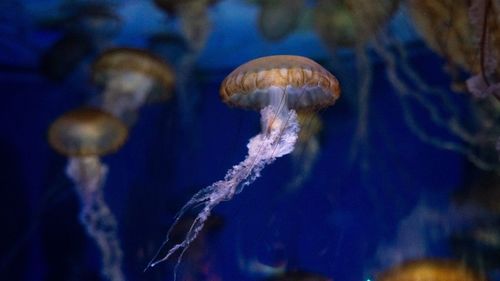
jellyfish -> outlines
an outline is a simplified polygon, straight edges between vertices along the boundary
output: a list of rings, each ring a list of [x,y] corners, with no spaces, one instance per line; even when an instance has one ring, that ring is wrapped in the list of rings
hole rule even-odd
[[[314,112],[307,111],[305,112],[298,112],[298,120],[301,130],[300,130],[295,148],[292,153],[293,171],[294,176],[287,186],[286,189],[291,192],[296,191],[309,177],[320,150],[320,146],[318,138],[318,135],[323,126],[322,120],[318,114]]]
[[[259,29],[265,39],[273,42],[278,41],[283,39],[295,30],[299,24],[303,10],[304,10],[305,0],[257,0],[257,2],[260,7],[260,11],[258,15],[258,23]]]
[[[479,273],[471,269],[461,262],[450,259],[441,259],[423,258],[425,259],[410,260],[383,272],[378,275],[376,279],[380,281],[394,281],[398,280],[413,281],[425,280],[428,281],[455,280],[453,281],[485,281],[486,277]]]
[[[117,221],[104,199],[103,188],[108,170],[107,166],[100,161],[99,157],[116,151],[123,145],[127,137],[128,131],[126,125],[116,118],[100,109],[90,108],[81,108],[66,113],[53,122],[49,129],[48,139],[51,146],[58,152],[68,157],[68,163],[66,167],[66,175],[74,182],[76,190],[81,202],[81,209],[79,218],[87,233],[96,243],[100,251],[102,262],[101,274],[106,280],[119,281],[125,280],[121,267],[123,253],[121,249],[117,231]]]
[[[247,145],[248,153],[243,161],[229,169],[223,180],[218,181],[196,193],[181,209],[175,218],[173,224],[168,233],[165,241],[155,257],[151,261],[145,269],[153,267],[166,260],[175,253],[179,253],[174,274],[175,279],[176,270],[186,249],[197,236],[215,206],[224,201],[230,200],[259,177],[264,167],[281,157],[292,152],[296,141],[298,137],[299,127],[295,110],[309,110],[321,108],[334,104],[340,94],[339,84],[336,78],[317,63],[305,57],[284,55],[257,58],[238,67],[225,78],[220,89],[220,95],[224,103],[232,106],[250,109],[260,109],[261,119],[261,132],[250,139]],[[196,208],[200,210],[186,235],[183,241],[170,246],[170,232],[184,215],[188,211]],[[163,257],[159,257],[163,248],[167,248],[167,252]]]
[[[121,27],[122,23],[121,19],[114,13],[114,7],[108,4],[91,1],[92,2],[70,3],[66,3],[61,6],[61,16],[54,18],[42,19],[40,24],[44,27],[63,31],[64,33],[60,39],[43,54],[40,64],[42,72],[49,78],[55,80],[62,80],[78,66],[85,58],[93,52],[104,49],[109,43],[112,37],[117,34]]]
[[[417,29],[429,47],[447,60],[447,68],[454,79],[454,89],[458,90],[465,89],[478,98],[486,98],[488,92],[492,95],[496,95],[496,98],[500,98],[499,86],[500,74],[496,69],[499,64],[497,60],[500,53],[500,31],[498,25],[499,20],[496,16],[500,10],[500,4],[496,1],[485,0],[469,1],[456,1],[443,0],[439,1],[409,1],[409,7]],[[463,83],[458,76],[459,70],[465,70],[473,75]]]
[[[155,0],[156,5],[169,14],[176,16],[180,19],[181,27],[181,31],[187,46],[186,52],[181,55],[176,65],[177,80],[176,87],[176,91],[178,99],[178,104],[181,113],[180,120],[183,128],[188,128],[192,129],[196,122],[196,106],[198,105],[199,95],[196,89],[196,85],[192,78],[194,74],[196,63],[206,44],[212,28],[212,23],[208,13],[208,8],[217,2],[216,0]]]
[[[154,55],[140,49],[124,48],[114,48],[106,51],[94,61],[92,69],[92,76],[95,83],[104,86],[104,92],[102,95],[100,105],[102,109],[109,112],[118,117],[130,125],[134,123],[139,109],[142,105],[148,101],[165,100],[171,97],[174,80],[174,73],[170,66]]]
[[[212,24],[207,12],[209,6],[213,5],[218,0],[155,0],[156,5],[169,14],[173,14],[179,17],[181,22],[181,29],[183,34],[191,49],[197,52],[201,51],[204,47],[210,33]]]

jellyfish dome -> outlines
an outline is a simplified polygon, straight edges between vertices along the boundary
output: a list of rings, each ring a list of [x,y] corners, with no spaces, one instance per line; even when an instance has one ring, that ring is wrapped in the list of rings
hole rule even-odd
[[[117,151],[124,143],[128,134],[128,130],[125,124],[112,115],[99,109],[89,108],[81,108],[65,113],[54,122],[49,129],[49,143],[57,151],[69,158],[66,170],[67,176],[74,182],[76,191],[79,196],[81,203],[80,220],[89,235],[96,243],[101,253],[102,261],[102,275],[109,281],[120,281],[125,280],[121,268],[122,256],[123,256],[118,237],[117,222],[113,214],[105,202],[102,190],[108,170],[107,166],[100,161],[99,157]]]
[[[105,90],[102,96],[102,108],[120,118],[129,121],[127,117],[134,116],[134,113],[147,101],[165,100],[171,97],[173,87],[175,78],[174,72],[171,67],[160,58],[146,51],[140,49],[126,48],[115,48],[106,51],[94,61],[92,68],[92,78],[97,85],[104,86]]]
[[[102,156],[113,152],[119,149],[124,143],[126,139],[128,130],[123,123],[109,114],[99,109],[93,108],[81,108],[69,112],[58,118],[51,126],[49,130],[49,142],[54,149],[60,153],[69,157]]]
[[[218,181],[195,194],[184,206],[176,217],[173,224],[161,249],[149,264],[147,268],[152,267],[163,261],[167,260],[170,256],[179,251],[178,266],[186,249],[202,229],[213,208],[223,201],[228,201],[258,178],[265,166],[272,163],[278,158],[292,152],[298,137],[299,126],[295,109],[317,109],[334,104],[340,95],[340,88],[337,79],[325,69],[315,62],[305,57],[281,55],[265,57],[253,60],[242,65],[227,76],[220,87],[220,95],[223,101],[231,106],[252,109],[260,109],[262,132],[250,139],[247,145],[248,153],[244,160],[230,169],[226,174],[223,180]],[[187,211],[195,208],[200,210],[183,241],[174,245],[169,244],[170,232]],[[164,247],[168,249],[167,254],[161,258],[157,259],[160,252]]]
[[[340,88],[337,79],[319,64],[305,57],[286,55],[278,55],[259,58],[242,65],[229,74],[222,83],[220,93],[222,100],[230,106],[252,109],[260,109],[270,105],[291,109],[304,110],[314,110],[333,105],[340,95]]]

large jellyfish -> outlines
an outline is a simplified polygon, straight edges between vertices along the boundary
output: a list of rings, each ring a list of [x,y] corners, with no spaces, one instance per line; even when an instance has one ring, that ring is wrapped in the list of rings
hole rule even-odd
[[[170,98],[174,82],[174,73],[172,69],[159,58],[147,52],[140,49],[124,48],[115,48],[106,51],[99,57],[95,61],[92,68],[92,77],[96,84],[104,86],[104,92],[101,97],[100,105],[102,109],[109,112],[118,117],[130,125],[134,123],[139,109],[146,101],[163,100]]]
[[[127,127],[118,119],[109,114],[98,109],[86,108],[81,108],[66,113],[53,122],[49,130],[49,142],[56,151],[68,157],[68,163],[66,169],[66,175],[74,182],[76,190],[81,202],[80,220],[89,235],[96,243],[100,251],[102,260],[102,268],[101,273],[106,280],[117,281],[125,280],[121,267],[123,253],[117,235],[117,221],[104,200],[103,187],[108,170],[107,166],[99,161],[100,156],[116,151],[124,144],[128,133]]]
[[[482,275],[469,268],[461,262],[449,259],[434,259],[428,258],[426,259],[422,259],[407,261],[400,265],[385,271],[378,275],[376,279],[380,281],[394,281],[398,280],[413,281],[418,281],[422,280],[429,281],[440,281],[444,280],[463,281],[484,281],[487,279]]]
[[[242,65],[229,74],[222,83],[220,90],[221,99],[230,106],[261,110],[261,133],[251,138],[247,145],[248,153],[244,160],[230,169],[223,180],[218,181],[195,194],[184,206],[177,215],[161,249],[149,264],[146,269],[154,266],[166,260],[175,253],[179,252],[177,263],[178,266],[186,249],[202,229],[213,208],[223,201],[228,201],[259,177],[264,167],[280,157],[292,152],[296,141],[298,137],[299,127],[295,110],[317,109],[334,104],[340,94],[339,84],[336,78],[316,62],[304,57],[283,55],[258,58]],[[183,241],[172,246],[168,244],[170,240],[170,233],[175,226],[187,211],[196,208],[201,208],[185,237]],[[163,257],[159,257],[161,251],[166,246],[167,252]]]
[[[264,38],[270,41],[278,41],[283,39],[295,30],[299,24],[306,2],[303,0],[255,0],[260,7],[260,10],[258,16],[258,26],[260,31]]]

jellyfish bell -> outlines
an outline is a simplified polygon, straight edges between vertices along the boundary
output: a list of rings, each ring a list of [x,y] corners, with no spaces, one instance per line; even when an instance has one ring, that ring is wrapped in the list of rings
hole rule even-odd
[[[418,281],[422,280],[429,281],[440,281],[444,280],[463,281],[486,281],[485,277],[479,274],[462,263],[454,260],[442,259],[428,259],[422,259],[407,261],[400,265],[383,272],[377,277],[377,281],[396,281],[400,280],[411,281]]]
[[[100,163],[99,157],[113,152],[119,149],[124,143],[127,137],[128,131],[124,124],[119,120],[107,113],[98,109],[92,108],[81,108],[66,113],[57,119],[51,126],[49,130],[49,143],[55,150],[69,158],[69,162],[66,173],[78,184],[87,187],[91,190],[95,190],[103,179],[107,168]]]
[[[220,87],[220,96],[225,103],[232,106],[250,109],[260,109],[261,116],[262,132],[250,139],[247,145],[248,153],[244,160],[230,169],[223,180],[218,181],[195,194],[184,206],[176,217],[172,226],[162,247],[146,268],[153,267],[166,260],[176,252],[180,252],[177,264],[178,265],[186,249],[202,229],[213,208],[223,201],[228,201],[258,178],[266,165],[270,164],[280,157],[292,152],[298,136],[299,126],[295,109],[311,110],[333,105],[340,95],[340,88],[337,79],[319,64],[305,57],[284,55],[259,58],[248,62],[237,68],[225,78]],[[200,210],[186,235],[184,240],[171,246],[170,232],[184,215],[194,207]],[[157,258],[164,247],[168,249],[167,254],[161,258]]]
[[[81,202],[80,220],[90,237],[94,239],[101,253],[102,263],[102,275],[108,280],[125,280],[121,269],[122,253],[117,232],[117,221],[104,200],[102,190],[108,170],[107,166],[100,161],[99,157],[116,151],[123,145],[127,137],[128,131],[126,125],[110,114],[99,109],[91,108],[81,108],[66,113],[53,122],[49,129],[48,138],[49,143],[56,151],[70,158],[66,169],[66,174],[73,181]]]
[[[171,97],[174,83],[174,72],[170,66],[154,55],[146,51],[140,49],[126,48],[113,48],[102,53],[94,62],[92,68],[92,77],[95,83],[105,87],[104,92],[102,95],[102,108],[129,123],[133,123],[133,118],[140,107],[147,101],[165,100]]]
[[[257,2],[260,6],[260,10],[258,16],[258,23],[259,29],[265,39],[273,42],[278,41],[283,39],[295,30],[298,25],[301,18],[300,16],[305,4],[305,0],[261,0]]]

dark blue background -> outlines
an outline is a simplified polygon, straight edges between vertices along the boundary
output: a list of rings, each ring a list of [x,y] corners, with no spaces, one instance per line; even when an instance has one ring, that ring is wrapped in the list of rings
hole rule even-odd
[[[381,269],[375,256],[377,247],[394,239],[399,223],[414,207],[423,202],[436,208],[446,208],[453,190],[462,186],[466,168],[471,168],[461,155],[435,148],[421,142],[412,134],[404,121],[400,102],[384,75],[385,63],[372,55],[373,84],[370,93],[369,136],[365,150],[355,162],[349,161],[357,119],[356,104],[352,102],[357,82],[353,73],[355,57],[347,51],[344,60],[348,64],[335,68],[326,56],[312,57],[328,67],[346,87],[337,105],[320,112],[325,126],[320,136],[321,150],[309,180],[296,193],[285,192],[285,186],[292,177],[290,157],[283,157],[264,170],[261,178],[232,200],[222,204],[214,210],[223,219],[223,227],[208,236],[204,252],[213,274],[224,280],[262,280],[262,276],[245,269],[243,265],[256,261],[271,265],[286,260],[288,270],[298,269],[320,273],[336,280],[368,280]],[[29,50],[17,36],[7,30],[2,40],[5,51],[0,66],[0,88],[3,98],[0,104],[0,212],[1,280],[99,280],[99,261],[97,249],[77,221],[79,204],[71,183],[64,175],[66,159],[53,151],[46,142],[47,129],[53,120],[64,112],[85,104],[96,90],[88,81],[88,67],[82,67],[62,82],[50,81],[39,72],[37,65],[37,52]],[[128,141],[120,151],[102,160],[111,167],[105,189],[106,199],[119,221],[121,241],[125,253],[124,270],[129,280],[171,280],[173,266],[168,263],[145,273],[141,272],[162,241],[176,211],[198,190],[222,178],[228,169],[242,160],[246,153],[246,142],[259,131],[259,115],[255,112],[229,108],[219,100],[218,91],[221,81],[237,64],[262,54],[256,51],[237,61],[198,69],[195,79],[200,99],[195,111],[193,128],[181,127],[176,98],[164,103],[148,104],[142,108],[137,122],[131,129]],[[427,81],[446,88],[450,81],[441,70],[444,63],[420,42],[415,42],[407,47],[413,55],[411,64],[425,75]],[[29,41],[42,49],[56,39],[60,34],[34,30],[29,32]],[[436,129],[427,116],[416,107],[416,112],[425,127],[439,135],[445,135]],[[432,253],[437,256],[449,256],[448,240],[444,240]],[[291,54],[307,54],[309,49],[299,46]],[[22,26],[26,21],[10,19],[6,23]],[[13,47],[6,47],[7,38],[15,38]],[[368,169],[362,169],[361,161],[368,161]]]

